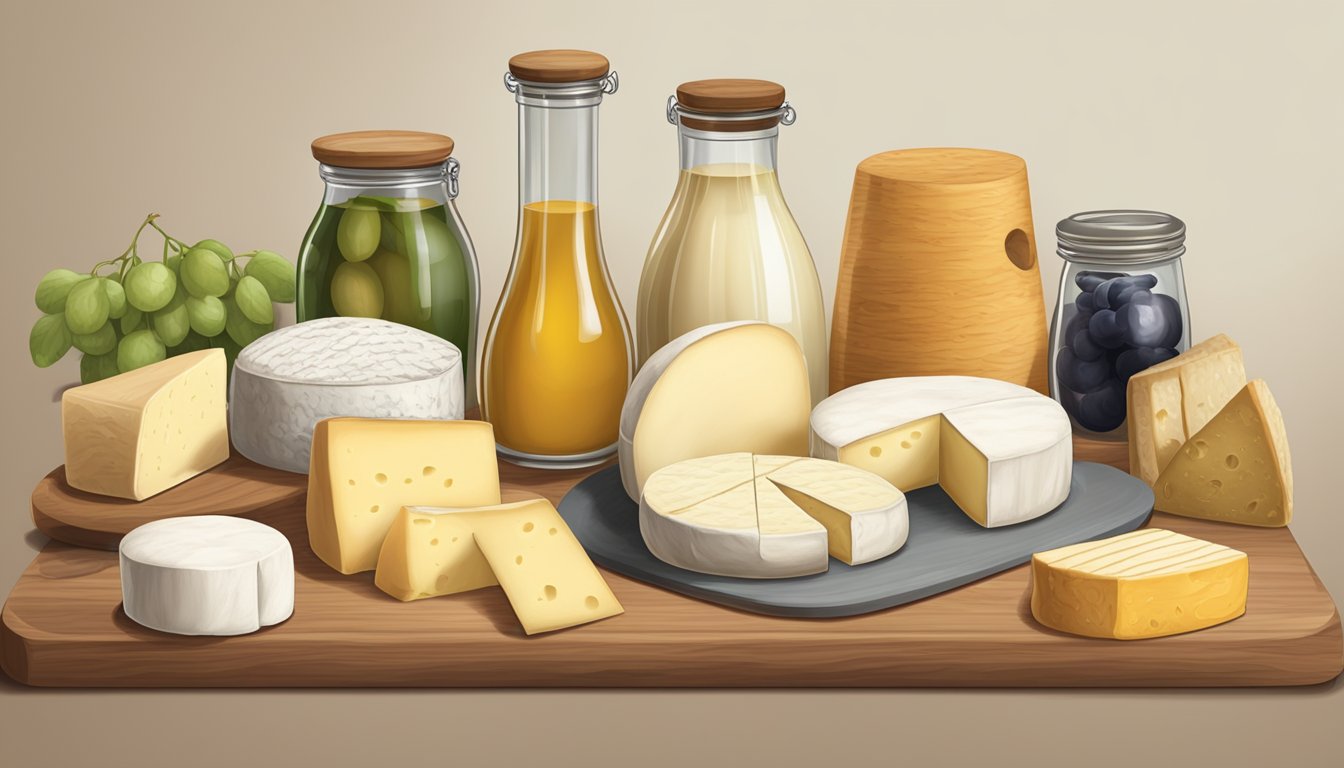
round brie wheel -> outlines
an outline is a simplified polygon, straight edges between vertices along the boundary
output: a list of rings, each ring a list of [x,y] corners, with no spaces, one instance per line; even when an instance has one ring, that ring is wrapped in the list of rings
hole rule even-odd
[[[143,525],[126,534],[119,547],[123,607],[128,617],[145,627],[174,634],[223,636],[246,634],[288,619],[294,610],[294,570],[292,549],[287,538],[277,530],[257,522],[235,517],[207,515],[163,519]]]

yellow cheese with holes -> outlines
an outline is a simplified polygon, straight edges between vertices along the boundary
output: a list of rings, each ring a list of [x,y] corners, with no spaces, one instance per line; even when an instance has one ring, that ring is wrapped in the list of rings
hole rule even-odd
[[[1162,472],[1155,485],[1156,510],[1178,515],[1255,526],[1278,527],[1288,525],[1292,517],[1293,483],[1288,442],[1280,411],[1267,385],[1260,379],[1248,383],[1212,420],[1185,443]]]
[[[1158,476],[1189,438],[1205,426],[1247,382],[1241,350],[1230,338],[1221,334],[1197,344],[1181,355],[1136,374],[1130,379],[1127,390],[1127,418],[1129,439],[1130,473],[1152,486]]]
[[[375,569],[382,544],[401,508],[408,505],[476,506],[500,503],[500,489],[493,431],[488,423],[478,421],[336,418],[319,421],[313,433],[307,505],[307,525],[311,549],[328,565],[346,575]]]
[[[516,505],[497,505],[492,507],[457,509],[408,506],[401,509],[383,542],[377,562],[374,585],[402,602],[469,591],[498,584],[492,570],[477,546],[472,535],[471,513],[504,507],[511,508]]]
[[[1037,621],[1056,630],[1089,637],[1128,640],[1158,637],[1202,629],[1235,619],[1245,613],[1248,582],[1248,558],[1244,553],[1224,546],[1161,529],[1144,529],[1103,540],[1073,545],[1033,555],[1031,609]]]
[[[62,396],[62,424],[65,447],[65,475],[69,485],[82,491],[138,501],[167,490],[225,461],[229,455],[226,402],[226,360],[222,350],[210,349],[175,356],[157,363],[67,391]]]

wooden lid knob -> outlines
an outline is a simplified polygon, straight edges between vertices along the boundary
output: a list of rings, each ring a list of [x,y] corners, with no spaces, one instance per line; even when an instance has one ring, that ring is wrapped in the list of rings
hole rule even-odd
[[[999,181],[1024,174],[1026,167],[1024,160],[1016,155],[992,150],[957,148],[919,148],[890,151],[871,156],[861,162],[858,167],[858,173],[898,183],[945,185],[972,184]]]
[[[509,61],[509,71],[518,80],[540,83],[565,83],[598,79],[606,76],[611,68],[606,56],[594,52],[569,49],[529,51],[513,56]]]
[[[709,115],[728,115],[776,110],[783,106],[785,99],[785,88],[778,83],[757,79],[721,78],[693,81],[681,84],[676,90],[676,101],[684,110]],[[684,115],[680,121],[688,127],[703,130],[726,131],[752,131],[771,127],[779,123],[781,116],[775,115],[758,120],[712,121]]]
[[[450,157],[455,146],[453,138],[441,134],[413,131],[378,130],[349,132],[327,135],[314,140],[311,146],[313,157],[323,164],[349,168],[378,169],[395,169],[429,167],[443,163]]]

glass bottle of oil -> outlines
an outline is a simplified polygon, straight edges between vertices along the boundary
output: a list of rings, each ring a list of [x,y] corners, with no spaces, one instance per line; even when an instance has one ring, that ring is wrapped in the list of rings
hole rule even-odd
[[[597,172],[597,111],[604,94],[614,93],[618,82],[605,57],[585,51],[537,51],[512,57],[505,80],[519,106],[520,214],[513,262],[484,344],[480,386],[483,416],[492,423],[501,456],[518,464],[545,467],[578,467],[600,463],[615,451],[621,407],[633,373],[634,355],[626,318],[613,288],[604,257],[598,221]]]
[[[671,340],[698,327],[723,321],[756,320],[778,325],[793,334],[805,354],[814,404],[827,394],[827,328],[821,288],[811,253],[785,200],[776,171],[778,128],[795,120],[783,87],[770,81],[746,79],[713,79],[682,83],[668,103],[668,120],[679,128],[680,178],[672,199],[650,247],[639,286],[636,325],[639,364]]]

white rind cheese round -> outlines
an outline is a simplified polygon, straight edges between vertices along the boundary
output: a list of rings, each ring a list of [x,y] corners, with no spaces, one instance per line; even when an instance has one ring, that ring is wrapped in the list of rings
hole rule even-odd
[[[825,572],[831,556],[855,566],[891,555],[905,543],[908,533],[908,513],[904,495],[889,483],[865,471],[837,463],[804,457],[758,456],[743,452],[690,459],[658,470],[647,481],[640,505],[640,527],[645,543],[659,560],[696,572],[743,578],[784,578]]]
[[[657,469],[686,459],[741,451],[802,456],[808,452],[808,418],[811,402],[806,361],[796,340],[784,329],[766,323],[749,321],[711,324],[679,336],[649,357],[630,386],[624,403],[619,430],[618,454],[623,485],[631,499],[639,500],[643,483]]]
[[[888,480],[905,492],[937,483],[968,516],[985,527],[1009,525],[1040,517],[1059,506],[1069,495],[1073,463],[1071,423],[1059,403],[1033,390],[998,380],[957,376],[888,378],[856,385],[829,397],[814,409],[811,420],[812,455],[864,468]]]
[[[461,353],[452,343],[420,330],[384,320],[360,318],[330,318],[310,321],[271,332],[244,348],[235,362],[230,389],[230,433],[235,447],[247,458],[264,465],[296,473],[308,473],[313,426],[323,419],[337,417],[450,420],[464,418],[464,395]]]
[[[292,614],[294,605],[294,568],[291,544],[279,531],[257,522],[234,517],[208,515],[162,519],[138,527],[122,538],[119,548],[123,609],[133,621],[155,630],[177,634],[222,636],[244,634],[284,621]]]

